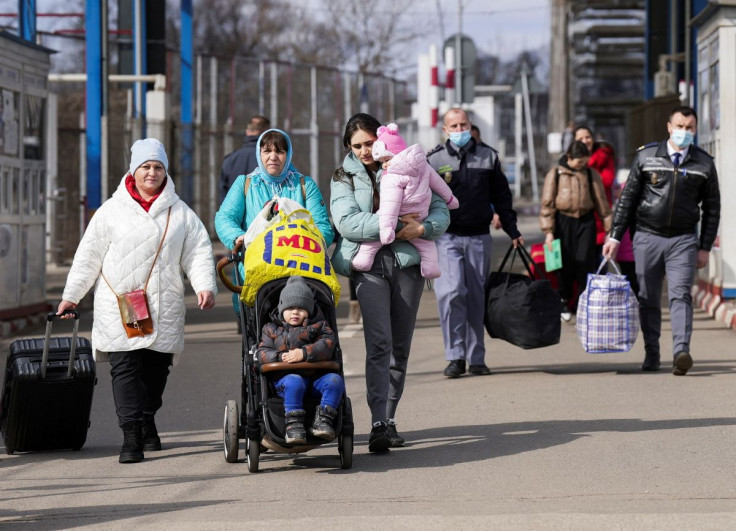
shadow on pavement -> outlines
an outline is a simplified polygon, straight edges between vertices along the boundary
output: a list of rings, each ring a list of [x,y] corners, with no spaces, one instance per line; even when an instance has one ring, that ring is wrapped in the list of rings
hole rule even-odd
[[[672,430],[702,428],[718,426],[736,426],[736,417],[721,417],[715,418],[658,420],[622,419],[539,421],[518,422],[487,425],[454,426],[402,432],[407,441],[405,448],[393,449],[385,454],[374,454],[362,453],[367,451],[367,436],[358,437],[355,447],[360,449],[360,455],[356,456],[354,467],[364,472],[384,472],[391,469],[412,468],[434,468],[481,461],[545,449],[569,443],[595,432],[644,432],[658,430]]]
[[[149,504],[116,504],[97,506],[58,508],[51,508],[43,510],[35,510],[28,514],[20,511],[6,510],[0,509],[0,518],[4,527],[16,529],[51,530],[57,530],[86,525],[98,525],[131,518],[166,513],[172,513],[188,509],[231,503],[238,500],[208,500],[210,501]],[[72,487],[77,488],[78,484]]]

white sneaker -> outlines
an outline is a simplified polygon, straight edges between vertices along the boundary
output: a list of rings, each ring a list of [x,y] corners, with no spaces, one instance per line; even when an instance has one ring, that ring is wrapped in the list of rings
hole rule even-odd
[[[565,322],[570,322],[572,316],[570,312],[566,311],[565,311],[561,313],[561,320]]]

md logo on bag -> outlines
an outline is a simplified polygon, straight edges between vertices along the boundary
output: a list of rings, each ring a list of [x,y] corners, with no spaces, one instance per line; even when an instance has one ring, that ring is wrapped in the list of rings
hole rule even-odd
[[[303,271],[310,271],[317,274],[331,275],[331,265],[327,253],[323,253],[323,248],[318,241],[303,234],[296,233],[280,235],[278,233],[288,230],[300,229],[320,239],[322,235],[316,234],[305,224],[291,224],[278,226],[266,233],[264,239],[263,261],[268,264]],[[315,264],[315,259],[323,259],[320,266]],[[282,258],[285,252],[289,253],[289,259]],[[311,254],[305,254],[294,251],[303,251]],[[285,247],[293,249],[293,251],[286,251]],[[274,257],[275,253],[281,257]]]

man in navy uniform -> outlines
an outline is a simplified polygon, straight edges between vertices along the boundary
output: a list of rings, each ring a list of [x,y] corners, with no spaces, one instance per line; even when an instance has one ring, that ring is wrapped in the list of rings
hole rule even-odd
[[[668,140],[648,144],[638,150],[630,174],[615,210],[610,237],[603,246],[603,256],[615,258],[622,237],[627,227],[632,229],[636,273],[639,286],[640,321],[645,347],[644,371],[656,371],[660,369],[661,299],[663,277],[667,278],[673,341],[673,375],[685,375],[693,364],[690,348],[693,314],[691,290],[696,269],[707,266],[710,251],[717,234],[720,216],[720,198],[717,172],[712,156],[692,143],[697,129],[697,114],[691,107],[683,106],[673,109],[667,122]],[[696,230],[699,221],[701,225],[699,237]]]
[[[512,207],[512,196],[496,151],[484,143],[477,143],[471,136],[471,124],[465,111],[459,108],[450,108],[444,116],[443,131],[447,138],[445,143],[439,145],[428,154],[427,161],[443,177],[460,203],[459,208],[450,211],[451,221],[446,233],[436,239],[441,276],[434,281],[445,348],[445,358],[449,363],[443,374],[449,378],[457,378],[467,371],[472,375],[487,375],[491,372],[485,363],[484,326],[485,304],[485,282],[489,274],[492,242],[489,227],[494,217],[494,208],[499,217],[504,231],[512,238],[514,246],[523,245],[523,239],[517,228],[517,216]]]

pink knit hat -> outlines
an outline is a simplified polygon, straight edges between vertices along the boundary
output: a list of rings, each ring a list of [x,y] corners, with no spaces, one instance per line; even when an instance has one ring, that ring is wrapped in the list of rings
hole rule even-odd
[[[392,157],[407,148],[407,144],[399,133],[399,128],[395,123],[391,123],[386,126],[379,127],[377,131],[377,140],[373,143],[372,150],[373,159],[378,161],[387,157]]]

